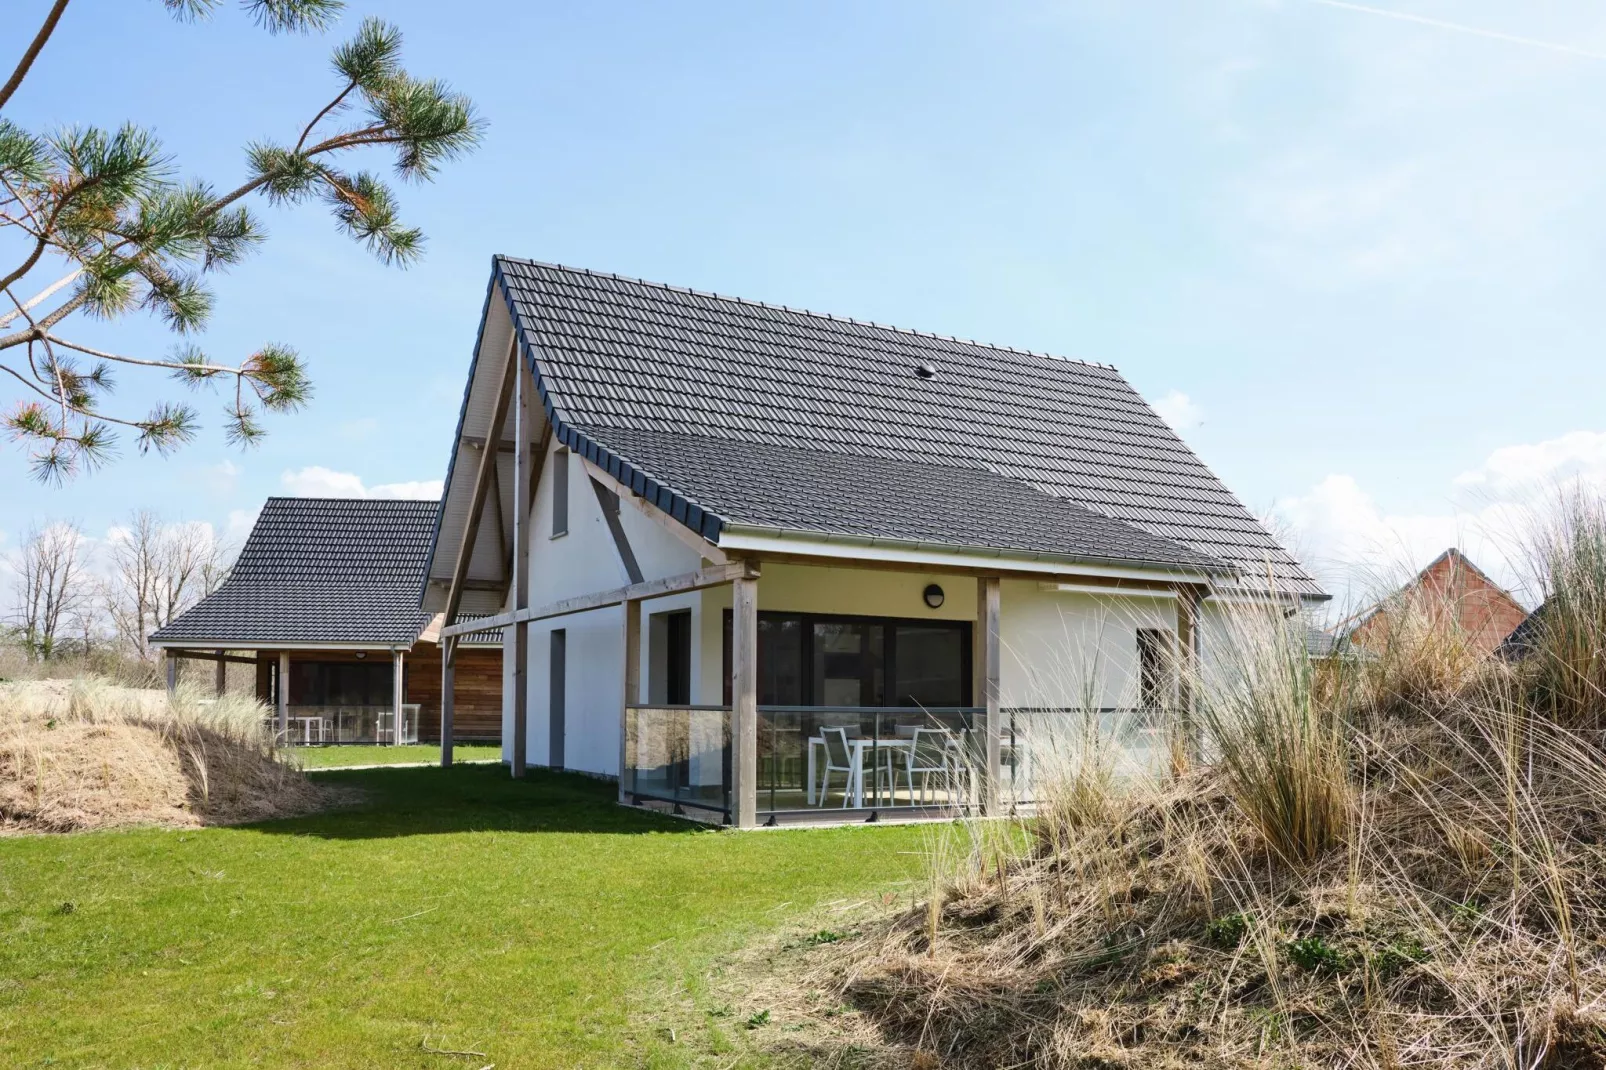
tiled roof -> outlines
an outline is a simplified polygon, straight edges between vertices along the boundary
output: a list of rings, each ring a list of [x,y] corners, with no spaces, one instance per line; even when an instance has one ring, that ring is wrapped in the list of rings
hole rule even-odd
[[[1320,596],[1320,588],[1113,368],[499,256],[495,263],[558,435],[709,538],[726,526],[780,523],[794,530],[904,538],[971,547],[1004,538],[996,548],[1058,553],[1071,546],[1090,559],[1147,563],[1211,562],[1256,578],[1271,574],[1286,592]],[[714,470],[742,468],[743,484]]]
[[[862,538],[882,538],[932,545],[952,545],[961,540],[970,547],[1058,555],[1093,562],[1140,561],[1199,569],[1221,569],[1221,563],[1186,547],[987,470],[873,457],[860,457],[696,435],[593,427],[586,433],[649,473],[674,472],[674,488],[720,516],[741,518],[743,525]]]
[[[151,636],[156,642],[239,643],[333,642],[411,644],[427,622],[418,598],[439,504],[434,501],[269,497],[226,582],[214,593]]]

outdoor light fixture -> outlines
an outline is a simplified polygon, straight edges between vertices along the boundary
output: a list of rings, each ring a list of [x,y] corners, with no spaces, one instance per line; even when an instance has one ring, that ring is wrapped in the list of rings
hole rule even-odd
[[[356,652],[356,658],[361,659],[366,659],[366,652],[358,651],[360,652]]]
[[[937,584],[933,583],[924,587],[923,596],[925,604],[932,609],[941,608],[945,601],[945,594],[943,588]]]

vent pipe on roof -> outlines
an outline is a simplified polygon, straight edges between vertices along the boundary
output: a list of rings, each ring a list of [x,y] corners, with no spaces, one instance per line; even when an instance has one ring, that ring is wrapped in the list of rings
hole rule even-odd
[[[915,369],[918,377],[929,380],[934,378],[938,372],[935,366],[929,363],[921,363]]]

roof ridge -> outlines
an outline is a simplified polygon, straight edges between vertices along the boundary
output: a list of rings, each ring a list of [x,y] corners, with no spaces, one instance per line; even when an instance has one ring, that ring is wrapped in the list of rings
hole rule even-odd
[[[440,505],[439,499],[421,498],[400,498],[367,496],[361,497],[313,495],[268,495],[266,502],[281,501],[304,502],[330,502],[376,504],[419,504]]]
[[[631,276],[504,254],[494,254],[493,259],[625,282],[722,301],[791,313],[834,322],[843,322],[911,336],[958,343],[992,351],[1010,353],[1113,371],[1120,371],[1112,364],[966,338],[898,326],[890,324],[751,299]]]

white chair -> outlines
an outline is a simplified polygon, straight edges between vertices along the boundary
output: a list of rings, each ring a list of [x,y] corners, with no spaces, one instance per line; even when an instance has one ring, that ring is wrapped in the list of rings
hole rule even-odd
[[[831,772],[842,772],[846,774],[843,790],[842,808],[848,808],[852,798],[854,786],[860,774],[861,749],[849,746],[846,730],[841,727],[825,727],[820,732],[825,744],[825,760],[821,773],[820,788],[816,803],[823,808],[829,787]]]
[[[911,805],[915,800],[914,778],[918,775],[922,778],[920,800],[925,803],[932,796],[931,777],[935,773],[943,778],[939,783],[947,783],[950,794],[954,791],[953,779],[956,771],[953,764],[952,743],[948,732],[940,728],[916,728],[913,732],[913,742],[906,752],[905,770]]]

